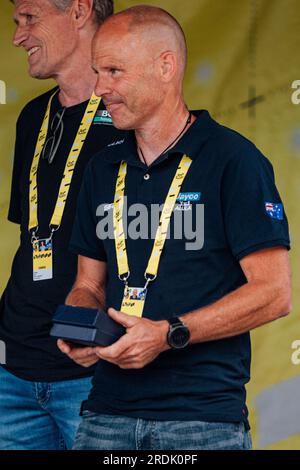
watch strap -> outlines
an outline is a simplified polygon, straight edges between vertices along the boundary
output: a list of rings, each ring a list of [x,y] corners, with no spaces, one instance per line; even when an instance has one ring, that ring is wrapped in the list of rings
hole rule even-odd
[[[171,327],[184,326],[185,326],[181,320],[177,317],[171,317],[173,318],[169,318],[168,321]]]

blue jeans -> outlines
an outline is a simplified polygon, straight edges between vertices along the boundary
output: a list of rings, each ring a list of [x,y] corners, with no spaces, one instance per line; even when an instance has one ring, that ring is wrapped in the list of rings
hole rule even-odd
[[[252,446],[250,432],[245,429],[244,423],[213,423],[197,421],[158,421],[139,419],[121,416],[103,415],[88,411],[83,411],[83,419],[78,430],[73,449],[78,450],[250,450]]]
[[[87,378],[49,383],[32,382],[21,379],[8,372],[0,366],[0,450],[48,450],[71,449],[73,444],[80,420],[79,414],[82,401],[87,399],[91,386],[91,377]]]

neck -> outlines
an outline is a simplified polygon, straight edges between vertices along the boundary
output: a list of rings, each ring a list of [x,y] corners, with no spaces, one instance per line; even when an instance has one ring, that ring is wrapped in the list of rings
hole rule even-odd
[[[91,39],[79,47],[78,47],[72,56],[64,65],[61,72],[57,73],[54,78],[58,85],[60,90],[58,95],[61,105],[65,107],[70,107],[85,101],[90,98],[94,90],[96,82],[96,76],[91,67]]]
[[[62,106],[67,107],[73,106],[77,104],[81,103],[89,99],[93,93],[96,82],[95,78],[95,74],[92,72],[89,77],[89,73],[85,73],[84,77],[78,77],[75,83],[72,83],[72,75],[74,81],[74,75],[70,73],[70,77],[64,77],[64,80],[56,80],[60,89],[58,97],[60,102]]]
[[[136,129],[135,133],[140,159],[149,166],[162,154],[166,151],[171,149],[188,129],[196,119],[192,114],[190,120],[188,119],[190,114],[184,102],[180,101],[176,106],[171,107],[157,115],[151,121],[146,123],[142,128]]]

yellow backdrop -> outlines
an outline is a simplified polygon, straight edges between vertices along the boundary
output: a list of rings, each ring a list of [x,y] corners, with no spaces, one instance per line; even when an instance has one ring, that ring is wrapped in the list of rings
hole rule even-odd
[[[293,365],[291,359],[293,341],[300,339],[299,318],[299,263],[300,231],[297,204],[300,199],[300,107],[292,103],[292,83],[300,77],[298,42],[300,26],[300,0],[185,0],[169,0],[151,1],[146,2],[166,8],[180,21],[186,31],[190,57],[185,86],[186,99],[191,108],[207,108],[216,119],[248,136],[271,160],[275,169],[279,189],[283,197],[289,218],[293,249],[291,253],[294,283],[294,306],[292,315],[256,331],[252,334],[253,346],[252,380],[248,388],[251,422],[256,447],[272,449],[300,449],[300,406],[298,400],[300,385],[300,366]],[[30,99],[52,86],[51,81],[39,81],[30,79],[27,74],[27,61],[24,51],[14,49],[10,43],[14,27],[11,18],[13,6],[6,0],[1,0],[0,13],[0,36],[1,50],[0,73],[0,213],[0,292],[4,289],[9,275],[12,258],[18,244],[18,227],[6,221],[9,198],[13,148],[16,118],[23,105]],[[139,3],[131,0],[116,0],[117,10]]]

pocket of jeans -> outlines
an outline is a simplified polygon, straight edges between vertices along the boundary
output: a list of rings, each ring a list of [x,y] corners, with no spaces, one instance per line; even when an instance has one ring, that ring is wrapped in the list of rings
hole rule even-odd
[[[167,428],[164,424],[164,436],[165,440],[171,439],[172,436],[174,446],[176,446],[181,450],[244,450],[246,444],[245,441],[245,436],[247,432],[245,428],[245,424],[242,422],[232,423],[234,422],[214,422],[192,421],[187,422],[178,421],[174,422],[167,422]]]
[[[97,413],[89,410],[84,410],[82,413],[82,417],[87,419],[90,418],[97,417],[98,415]]]

